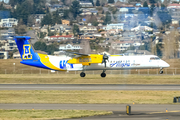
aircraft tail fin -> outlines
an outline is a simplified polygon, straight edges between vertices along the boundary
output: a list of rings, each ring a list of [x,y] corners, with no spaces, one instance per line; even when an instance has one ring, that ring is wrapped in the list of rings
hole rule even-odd
[[[32,37],[26,36],[15,36],[14,39],[17,45],[19,52],[21,56],[21,59],[24,61],[26,61],[39,60],[39,57],[37,53],[36,54],[32,46],[29,42],[29,39]]]

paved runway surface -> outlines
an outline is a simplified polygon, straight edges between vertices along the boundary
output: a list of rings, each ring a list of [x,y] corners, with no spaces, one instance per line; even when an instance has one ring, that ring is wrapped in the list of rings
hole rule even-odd
[[[66,109],[73,110],[71,109],[82,110],[100,110],[117,111],[124,111],[126,107],[126,104],[0,104],[0,109]],[[132,111],[163,111],[165,112],[167,108],[170,111],[179,110],[180,112],[180,104],[172,105],[168,105],[150,104],[134,104],[136,105],[131,105],[132,107]]]
[[[125,112],[126,108],[126,104],[0,104],[0,109],[63,109],[70,110],[74,109],[79,110],[102,110],[113,111],[113,115],[98,116],[81,118],[77,118],[74,120],[133,120],[131,119],[136,120],[166,120],[168,117],[168,120],[179,120],[180,118],[180,104],[172,105],[161,105],[157,104],[153,105],[146,104],[138,105],[139,104],[131,105],[131,111],[132,109],[131,115],[126,115]],[[73,120],[75,119],[65,119],[68,120]],[[167,108],[168,112],[166,112],[166,110]]]
[[[179,92],[180,88],[180,85],[157,85],[149,84],[151,85],[143,84],[145,85],[135,84],[0,84],[0,90],[178,90]]]

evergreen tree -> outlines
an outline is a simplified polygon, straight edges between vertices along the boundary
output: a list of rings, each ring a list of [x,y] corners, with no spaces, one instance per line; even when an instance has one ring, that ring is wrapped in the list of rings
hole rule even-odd
[[[153,4],[156,3],[156,0],[149,0],[149,3]]]
[[[92,4],[94,7],[94,3],[93,0],[89,0]]]
[[[143,7],[148,7],[148,5],[146,1],[143,3]]]
[[[104,22],[105,25],[110,23],[111,21],[111,16],[109,12],[107,10],[106,15]]]
[[[96,6],[100,6],[100,1],[98,0],[96,2]]]
[[[33,46],[35,50],[40,50],[41,48],[41,41],[37,41],[34,45],[35,46]]]
[[[108,3],[114,3],[114,0],[108,0]]]
[[[57,23],[57,24],[61,24],[61,16],[60,18],[59,13],[57,9],[53,14],[52,19],[52,23],[53,25]]]
[[[165,11],[158,11],[157,14],[163,25],[163,26],[168,24],[171,23],[172,19],[171,14],[169,12]]]
[[[74,0],[76,1],[73,1],[71,7],[70,6],[70,11],[73,15],[74,19],[76,19],[77,15],[79,15],[81,13],[80,9],[81,7],[78,1]]]
[[[155,5],[153,3],[150,8],[150,15],[153,16],[154,9]]]
[[[46,43],[44,42],[42,42],[40,48],[41,51],[46,51],[47,47]]]
[[[60,49],[56,48],[58,47],[53,44],[50,45],[48,45],[47,48],[46,52],[48,52],[48,54],[53,54],[55,52],[53,51],[58,51]]]
[[[41,21],[41,26],[48,25],[52,25],[52,17],[50,13],[48,13],[48,15],[47,13],[45,17],[44,15],[44,17]]]
[[[79,27],[76,25],[74,25],[73,28],[73,32],[74,36],[77,36],[79,33]]]

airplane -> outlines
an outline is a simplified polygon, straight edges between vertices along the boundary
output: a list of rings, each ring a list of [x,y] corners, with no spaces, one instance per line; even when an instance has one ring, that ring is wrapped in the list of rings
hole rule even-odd
[[[33,66],[46,69],[58,71],[82,71],[80,74],[81,78],[86,76],[85,71],[92,70],[102,70],[101,77],[106,77],[106,70],[114,70],[135,69],[160,69],[159,73],[163,75],[163,68],[166,68],[170,66],[169,64],[162,60],[157,56],[153,55],[132,56],[113,55],[109,55],[103,54],[104,55],[96,54],[90,54],[72,53],[68,53],[68,55],[64,56],[57,56],[42,54],[35,52],[35,51],[29,41],[32,38],[28,36],[14,36],[13,40],[14,39],[17,45],[22,60],[20,63],[31,66]]]

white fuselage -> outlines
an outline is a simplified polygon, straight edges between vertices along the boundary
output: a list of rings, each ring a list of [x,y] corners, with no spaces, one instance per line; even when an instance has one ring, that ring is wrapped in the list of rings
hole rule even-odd
[[[131,69],[147,69],[160,68],[160,69],[164,68],[169,67],[169,64],[162,60],[157,57],[158,56],[152,55],[146,55],[142,56],[109,56],[109,58],[107,61],[106,66],[106,70],[114,70]],[[82,64],[69,64],[67,63],[70,58],[71,60],[71,57],[65,56],[58,56],[60,57],[54,56],[50,56],[49,54],[49,60],[52,64],[60,69],[66,70],[69,71],[82,71],[83,69],[83,68]],[[105,64],[103,63],[99,63],[97,64],[92,64],[88,66],[84,66],[84,70],[104,70],[105,68]]]

